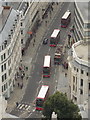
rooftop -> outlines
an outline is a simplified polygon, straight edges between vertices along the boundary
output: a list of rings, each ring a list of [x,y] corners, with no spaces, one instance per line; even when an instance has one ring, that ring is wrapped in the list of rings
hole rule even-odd
[[[5,23],[10,12],[10,9],[4,9],[1,5],[0,7],[0,31],[1,31]]]
[[[59,29],[54,29],[53,33],[52,33],[51,37],[56,37],[60,31]]]
[[[11,34],[11,30],[13,27],[14,22],[15,24],[15,19],[17,19],[17,16],[19,13],[13,9],[8,9],[10,10],[4,9],[2,16],[1,18],[0,16],[0,24],[1,22],[0,27],[0,45],[6,40],[8,40],[8,35]]]
[[[74,47],[75,49],[75,51],[77,55],[80,59],[82,59],[86,61],[88,61],[88,55],[90,54],[88,50],[88,49],[90,46],[90,44],[86,45],[81,44],[76,47]]]
[[[38,95],[38,98],[44,98],[49,88],[49,86],[43,85],[42,86]]]

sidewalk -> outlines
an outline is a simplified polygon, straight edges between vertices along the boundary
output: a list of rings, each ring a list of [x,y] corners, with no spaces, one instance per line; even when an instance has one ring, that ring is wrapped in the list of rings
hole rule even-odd
[[[27,76],[28,77],[30,77],[30,73],[32,66],[33,59],[36,54],[36,52],[38,48],[45,33],[46,29],[48,29],[47,25],[48,26],[49,26],[55,16],[55,14],[58,10],[58,8],[59,10],[62,3],[60,3],[57,5],[58,4],[53,5],[53,9],[54,8],[51,14],[48,14],[48,18],[44,19],[42,24],[38,29],[36,35],[37,36],[32,38],[34,39],[32,39],[28,48],[26,52],[25,51],[25,55],[22,57],[22,61],[21,63],[23,68],[26,67],[28,67],[28,70],[24,70],[25,74],[26,75],[22,78],[24,79],[22,79],[19,77],[16,82],[16,84],[14,88],[13,92],[10,97],[7,101],[7,108],[6,112],[10,113],[14,108],[16,106],[16,102],[20,102],[22,100],[24,93],[25,95],[25,90],[27,86],[28,82]],[[48,21],[47,24],[46,26],[46,21],[45,23],[46,19]],[[21,84],[23,83],[23,85],[21,88]]]
[[[64,68],[61,64],[59,67],[60,73],[59,78],[57,84],[57,90],[59,91],[67,94],[68,99],[70,99],[70,93],[69,82],[68,75],[68,71],[69,70],[65,69]],[[64,44],[63,50],[64,58],[63,63],[64,61],[67,62],[68,52],[69,49],[66,47],[68,44],[68,37],[67,37]],[[66,74],[66,75],[65,76],[65,74]]]

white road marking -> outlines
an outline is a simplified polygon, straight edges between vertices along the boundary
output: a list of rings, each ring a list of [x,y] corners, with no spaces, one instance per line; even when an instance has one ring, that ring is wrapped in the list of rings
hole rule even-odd
[[[28,111],[29,110],[31,106],[29,106],[25,109]]]
[[[19,109],[21,109],[26,105],[22,104]]]
[[[32,111],[35,112],[35,109]]]
[[[18,108],[22,105],[20,104],[16,107]]]

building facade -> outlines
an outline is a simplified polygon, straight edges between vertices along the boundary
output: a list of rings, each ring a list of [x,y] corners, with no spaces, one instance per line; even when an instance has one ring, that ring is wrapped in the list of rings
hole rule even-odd
[[[74,37],[73,35],[74,41],[75,42],[76,42],[80,40],[85,40],[83,41],[90,40],[90,11],[89,13],[90,9],[90,5],[89,2],[79,2],[76,0],[75,0],[74,5],[74,35],[73,33]]]
[[[0,90],[2,95],[6,97],[4,98],[9,98],[10,96],[10,94],[13,90],[14,85],[15,87],[15,80],[17,76],[17,71],[18,73],[20,65],[22,58],[22,50],[27,48],[32,38],[39,26],[39,24],[42,20],[42,16],[44,16],[45,17],[49,8],[48,1],[47,3],[45,2],[25,2],[21,1],[23,2],[4,2],[0,8],[0,16],[1,21],[0,26],[1,30],[0,31]],[[44,5],[44,10],[43,8]],[[31,33],[33,34],[30,34]]]
[[[1,20],[0,26],[1,30],[0,28],[0,91],[3,96],[5,96],[5,98],[9,98],[10,96],[10,94],[13,90],[13,88],[15,84],[15,75],[18,69],[19,63],[21,59],[21,43],[20,39],[21,41],[20,26],[20,13],[17,11],[9,7],[7,8],[3,6],[0,11],[1,11],[0,16],[3,16],[1,17],[0,18],[0,22]]]
[[[89,77],[90,65],[90,61],[87,61],[90,59],[89,54],[90,54],[88,50],[88,48],[90,45],[90,41],[88,41],[85,43],[82,41],[84,40],[80,41],[79,41],[73,44],[72,47],[72,48],[69,52],[68,60],[69,66],[68,72],[69,76],[69,80],[70,80],[69,82],[71,94],[71,99],[75,102],[73,103],[80,104],[86,104],[86,103],[88,104],[90,97],[90,81]]]

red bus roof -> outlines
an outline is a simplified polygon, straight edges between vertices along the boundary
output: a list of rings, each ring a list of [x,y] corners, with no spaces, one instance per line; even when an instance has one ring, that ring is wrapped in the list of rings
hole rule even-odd
[[[71,13],[70,11],[66,11],[62,18],[63,19],[67,19],[68,17]]]
[[[60,31],[60,29],[54,29],[54,30],[51,36],[52,37],[56,38],[58,34]]]
[[[44,59],[44,66],[42,67],[50,67],[50,60],[51,56],[47,55],[46,55]]]
[[[49,88],[50,87],[46,85],[42,85],[42,86],[38,95],[37,98],[44,99],[47,92]]]

